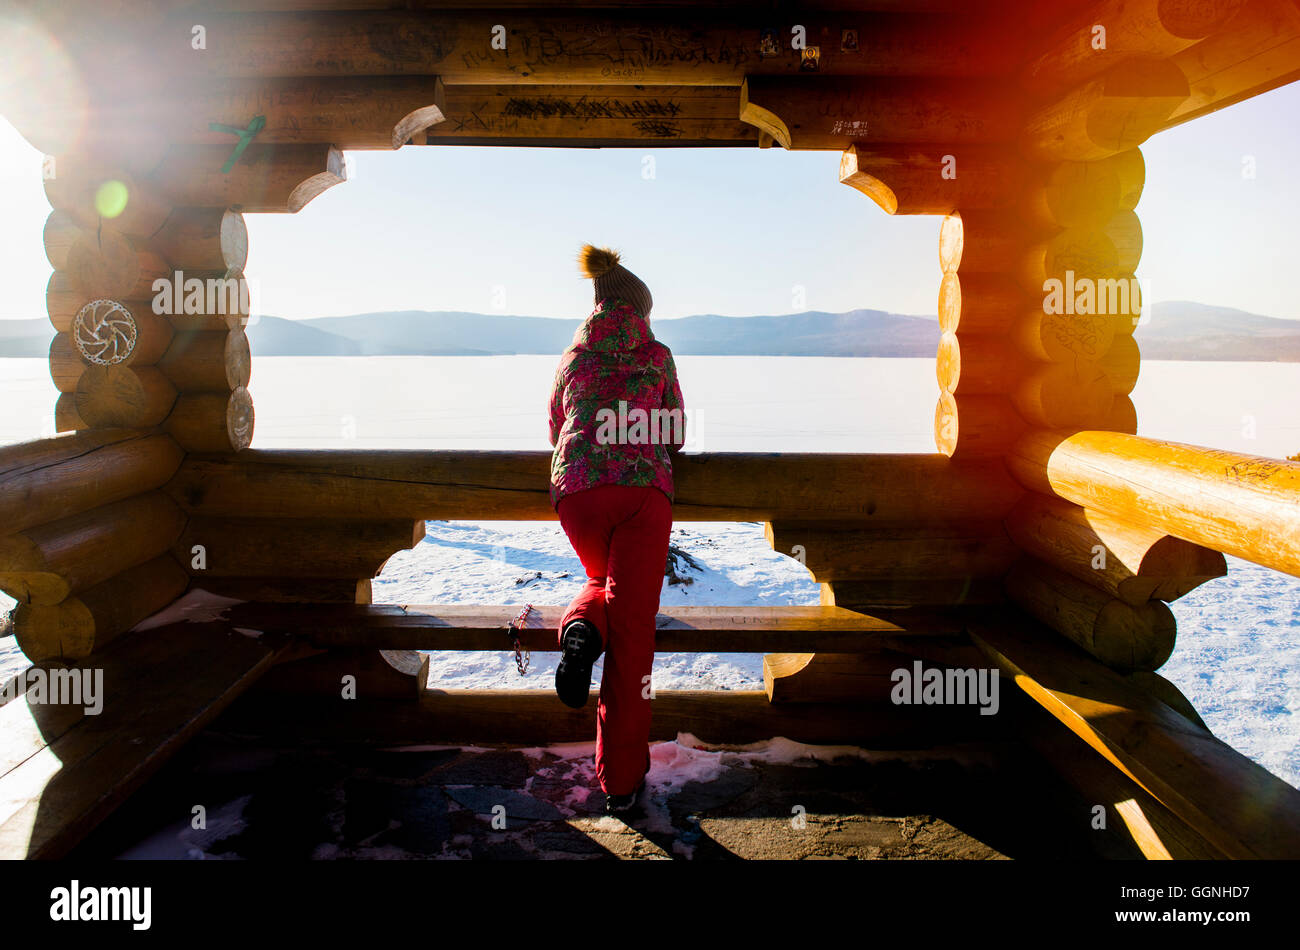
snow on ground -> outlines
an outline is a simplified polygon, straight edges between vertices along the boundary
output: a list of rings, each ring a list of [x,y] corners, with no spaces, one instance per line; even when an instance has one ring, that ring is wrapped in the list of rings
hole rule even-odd
[[[585,584],[585,574],[558,522],[472,522],[427,522],[426,538],[412,550],[400,552],[390,559],[373,587],[374,602],[404,603],[567,604]],[[817,605],[819,587],[796,561],[770,550],[760,523],[688,523],[674,527],[670,541],[691,555],[704,570],[686,574],[691,584],[664,585],[660,605]],[[534,653],[526,676],[519,676],[512,653],[434,652],[430,664],[430,684],[443,688],[553,688],[558,653]],[[652,673],[653,689],[762,689],[762,654],[658,654]],[[599,660],[593,670],[593,682],[598,685],[603,667]]]

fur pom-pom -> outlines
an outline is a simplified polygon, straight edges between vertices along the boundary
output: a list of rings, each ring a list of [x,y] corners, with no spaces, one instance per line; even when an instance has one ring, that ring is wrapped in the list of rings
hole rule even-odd
[[[583,245],[578,257],[581,272],[584,277],[594,279],[608,272],[620,263],[619,253],[609,248],[597,248],[591,244]]]

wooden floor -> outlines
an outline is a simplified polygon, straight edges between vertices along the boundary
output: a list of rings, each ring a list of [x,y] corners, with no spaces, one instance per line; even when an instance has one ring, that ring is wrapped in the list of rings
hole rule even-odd
[[[513,746],[392,749],[308,742],[252,743],[217,726],[205,731],[71,855],[92,860],[125,857],[269,861],[475,859],[504,860],[687,860],[700,861],[852,859],[951,860],[1140,858],[1137,850],[1100,835],[1074,816],[1087,814],[1088,803],[1029,754],[1021,743],[966,743],[925,750],[822,753],[821,760],[695,749],[671,742],[655,746],[649,791],[637,813],[619,819],[603,815],[604,798],[594,777],[591,745],[545,750]],[[203,831],[190,828],[189,810],[198,800],[208,805],[208,825]]]

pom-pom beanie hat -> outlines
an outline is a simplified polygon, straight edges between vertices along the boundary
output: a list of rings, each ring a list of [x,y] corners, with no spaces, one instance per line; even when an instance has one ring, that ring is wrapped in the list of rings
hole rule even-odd
[[[620,298],[632,305],[643,318],[648,319],[653,303],[651,294],[646,284],[621,264],[618,252],[608,248],[597,248],[589,244],[582,247],[578,258],[582,275],[594,281],[594,304],[606,298]]]

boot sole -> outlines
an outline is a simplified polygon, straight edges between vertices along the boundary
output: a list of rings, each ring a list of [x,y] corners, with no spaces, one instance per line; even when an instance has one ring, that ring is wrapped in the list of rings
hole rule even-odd
[[[556,691],[561,701],[571,708],[584,708],[589,698],[592,667],[602,648],[599,635],[594,629],[575,624],[565,633],[562,642],[562,655],[556,671]]]

